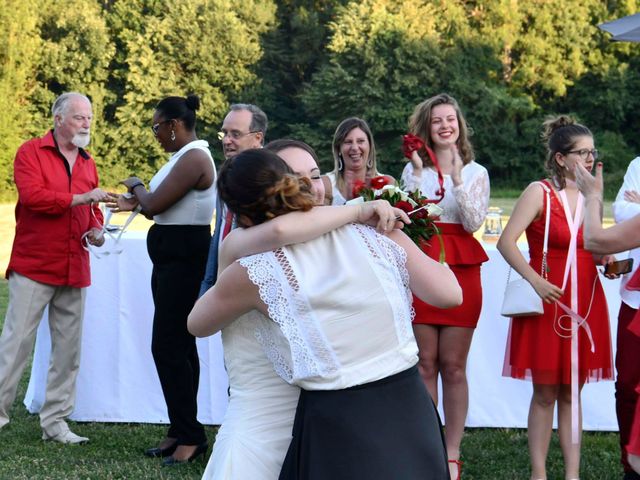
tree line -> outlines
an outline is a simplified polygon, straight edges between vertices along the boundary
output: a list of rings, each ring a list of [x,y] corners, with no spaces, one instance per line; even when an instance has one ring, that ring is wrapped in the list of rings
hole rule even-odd
[[[93,102],[94,116],[91,150],[97,162],[103,184],[110,187],[133,173],[147,181],[165,157],[149,129],[155,103],[165,96],[197,93],[202,100],[197,133],[212,145],[218,165],[222,159],[216,133],[231,102],[257,103],[271,120],[267,138],[293,137],[307,142],[317,149],[323,172],[332,169],[331,142],[336,125],[347,116],[365,117],[374,132],[380,170],[398,177],[404,164],[399,143],[415,104],[443,90],[457,98],[472,129],[476,159],[490,170],[492,186],[520,190],[529,182],[543,176],[544,153],[539,130],[545,116],[569,112],[592,129],[604,163],[609,194],[619,188],[627,163],[640,152],[640,45],[612,41],[596,24],[639,11],[639,0],[439,0],[412,2],[389,0],[0,0],[0,197],[15,196],[11,165],[19,144],[51,128],[51,103],[58,94],[73,89],[87,94]]]

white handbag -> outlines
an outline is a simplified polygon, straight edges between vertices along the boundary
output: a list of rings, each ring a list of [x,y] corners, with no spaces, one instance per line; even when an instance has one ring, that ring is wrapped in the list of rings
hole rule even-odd
[[[519,278],[510,282],[511,270],[510,266],[501,311],[501,315],[508,317],[515,317],[540,315],[544,312],[542,299],[536,292],[530,283],[525,278]],[[542,257],[541,276],[547,279],[547,261],[548,239],[550,216],[550,196],[548,187],[542,183],[540,183],[546,194],[546,211],[545,228]]]

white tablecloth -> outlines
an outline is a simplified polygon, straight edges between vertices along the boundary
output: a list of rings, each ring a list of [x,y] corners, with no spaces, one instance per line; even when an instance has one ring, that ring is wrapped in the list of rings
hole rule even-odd
[[[85,421],[167,422],[166,409],[150,351],[153,308],[149,283],[151,269],[143,234],[130,234],[121,240],[125,252],[119,255],[111,255],[98,260],[92,258],[92,285],[88,290],[84,325],[82,359],[78,382],[76,406],[71,419]],[[483,295],[483,310],[472,344],[467,368],[470,396],[467,426],[482,427],[526,427],[531,390],[530,382],[501,377],[508,326],[508,320],[499,314],[508,267],[492,243],[484,245],[491,260],[482,267]],[[219,424],[223,417],[227,400],[227,380],[223,365],[219,335],[198,341],[201,365],[201,375],[199,395],[199,419],[205,424]],[[582,391],[584,430],[617,430],[613,381],[586,385]],[[38,411],[44,398],[44,390],[50,343],[47,324],[43,322],[39,329],[31,378],[25,401],[30,412]],[[601,278],[608,300],[614,346],[619,304],[619,281]]]
[[[150,283],[152,265],[146,250],[146,233],[126,233],[120,241],[123,251],[119,254],[91,258],[92,284],[87,290],[83,329],[81,364],[78,377],[75,409],[70,418],[81,421],[168,423],[167,411],[151,352],[151,341],[153,310]],[[226,411],[228,382],[223,362],[220,334],[197,341],[201,369],[198,400],[198,419],[205,424],[220,424]],[[50,337],[46,317],[38,330],[31,377],[24,402],[30,412],[38,412],[44,400],[46,379],[50,350]],[[107,239],[103,250],[110,248],[111,240]]]

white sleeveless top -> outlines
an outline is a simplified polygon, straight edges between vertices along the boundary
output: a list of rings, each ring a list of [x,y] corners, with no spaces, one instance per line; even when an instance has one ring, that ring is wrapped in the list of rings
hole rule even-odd
[[[332,205],[340,205],[338,206],[344,205],[347,201],[343,196],[337,187],[337,181],[336,176],[334,172],[330,172],[325,175],[329,178],[332,188]]]
[[[163,212],[158,214],[153,217],[155,223],[165,225],[211,225],[215,205],[216,191],[216,171],[212,155],[205,140],[196,140],[189,143],[172,155],[168,162],[152,178],[149,185],[151,192],[155,191],[184,154],[192,149],[197,148],[205,152],[210,159],[214,170],[214,180],[211,186],[205,190],[190,189],[180,200]]]
[[[417,347],[413,334],[411,322],[414,314],[408,276],[405,251],[393,241],[376,233],[374,229],[360,225],[348,225],[311,241],[240,259],[240,264],[245,267],[252,282],[259,287],[260,297],[267,306],[271,320],[265,319],[256,334],[278,374],[288,382],[309,390],[337,390],[378,380],[408,369],[417,363]]]

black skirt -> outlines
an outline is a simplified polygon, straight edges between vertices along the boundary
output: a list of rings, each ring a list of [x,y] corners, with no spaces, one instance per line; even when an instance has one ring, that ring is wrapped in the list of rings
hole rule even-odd
[[[342,390],[326,391],[301,391],[293,428],[293,437],[283,465],[279,480],[447,480],[449,475],[446,451],[439,414],[418,373],[416,365],[410,369],[378,381]]]

